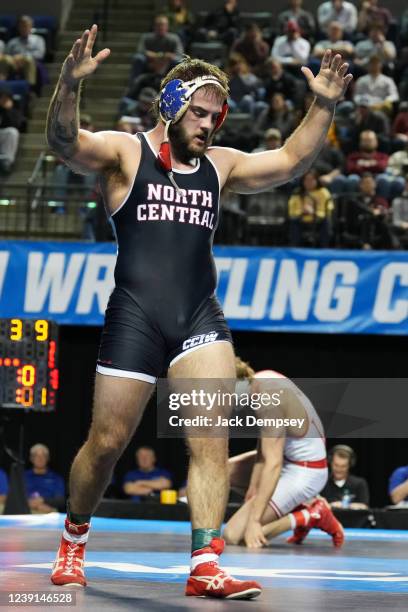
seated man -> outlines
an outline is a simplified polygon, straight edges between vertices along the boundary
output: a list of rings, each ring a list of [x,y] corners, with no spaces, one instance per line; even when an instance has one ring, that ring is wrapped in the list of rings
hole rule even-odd
[[[143,446],[138,448],[135,454],[137,469],[127,472],[123,481],[123,490],[126,495],[130,496],[133,501],[139,501],[143,498],[172,486],[172,477],[169,471],[156,466],[156,453],[151,447]]]
[[[340,444],[333,447],[329,453],[330,469],[330,474],[329,479],[321,494],[330,504],[334,508],[365,509],[369,508],[369,491],[367,482],[364,478],[358,477],[350,473],[351,468],[356,464],[356,456],[352,448],[346,445]]]
[[[303,0],[289,0],[287,9],[278,14],[278,19],[279,31],[283,32],[288,21],[295,21],[299,27],[303,36],[307,38],[314,36],[316,28],[315,20],[312,13],[302,8]]]
[[[64,480],[61,476],[49,469],[48,465],[50,459],[50,455],[48,447],[42,444],[36,444],[30,448],[30,461],[33,467],[25,472],[25,481],[29,506],[32,512],[37,513],[45,513],[55,511],[57,507],[64,504],[65,490]]]
[[[317,15],[318,24],[322,32],[327,32],[327,29],[330,23],[334,21],[339,22],[342,26],[347,35],[353,34],[357,26],[358,16],[357,9],[352,2],[350,2],[343,0],[328,0],[319,4]]]
[[[273,437],[262,435],[258,443],[258,449],[230,458],[231,488],[242,492],[246,490],[245,502],[226,524],[224,538],[229,544],[238,544],[243,540],[248,547],[258,548],[268,543],[266,537],[274,537],[290,529],[294,529],[294,535],[288,542],[300,544],[312,527],[318,527],[332,536],[334,545],[339,548],[344,542],[343,528],[333,515],[324,499],[315,499],[327,481],[327,465],[323,426],[310,401],[295,385],[281,374],[268,370],[256,373],[245,363],[237,358],[237,390],[250,394],[269,391],[273,379],[279,379],[279,384],[284,386],[285,400],[277,408],[273,408],[273,416],[281,418],[291,418],[302,415],[304,421],[301,428],[296,430],[291,427],[278,429]],[[268,417],[273,406],[268,406]],[[274,382],[275,391],[280,388]],[[310,500],[310,505],[304,505]]]
[[[321,60],[327,49],[331,49],[337,53],[340,53],[345,59],[349,60],[353,58],[354,54],[354,46],[352,42],[345,40],[343,28],[341,23],[334,21],[328,25],[328,38],[318,41],[315,45],[311,54],[315,58]]]
[[[181,61],[184,50],[181,40],[176,34],[169,32],[169,22],[166,15],[156,15],[154,22],[153,32],[147,33],[142,36],[139,43],[138,52],[133,59],[131,75],[131,82],[140,75],[145,72],[156,71],[163,75],[171,68]]]
[[[23,15],[18,19],[17,26],[18,36],[9,40],[6,46],[5,53],[9,60],[10,67],[20,74],[32,85],[36,85],[37,75],[37,62],[44,59],[46,48],[44,39],[40,36],[32,33],[33,21],[31,17],[27,15]]]
[[[302,37],[298,24],[294,21],[288,21],[285,27],[285,34],[276,38],[270,55],[275,58],[287,69],[292,70],[295,74],[299,74],[300,67],[308,62],[311,46],[308,40]]]
[[[371,130],[365,130],[360,133],[359,142],[359,149],[350,153],[347,157],[346,164],[347,177],[340,175],[333,180],[333,191],[337,193],[348,191],[354,193],[359,190],[360,178],[368,173],[374,175],[377,187],[377,195],[382,197],[389,201],[400,195],[404,188],[404,179],[398,176],[394,176],[386,172],[389,160],[389,156],[378,149],[379,144],[377,135]]]
[[[358,105],[362,97],[367,98],[370,104],[370,108],[377,110],[381,110],[390,114],[392,113],[394,103],[398,102],[399,98],[399,93],[395,81],[390,77],[382,73],[383,65],[380,59],[376,56],[372,56],[369,60],[367,67],[368,74],[364,75],[357,79],[354,90],[354,102]]]
[[[8,480],[6,472],[2,469],[0,467],[0,514],[2,514],[5,506],[7,497],[8,489]]]
[[[408,503],[408,466],[403,466],[398,468],[392,473],[390,478],[389,483],[388,491],[393,504],[398,504],[404,501]]]

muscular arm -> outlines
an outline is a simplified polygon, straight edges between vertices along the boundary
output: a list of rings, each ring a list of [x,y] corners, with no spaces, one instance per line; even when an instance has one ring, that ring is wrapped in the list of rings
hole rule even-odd
[[[92,58],[92,52],[97,33],[97,28],[95,24],[91,29],[84,32],[81,38],[76,41],[63,65],[60,78],[49,107],[46,125],[46,133],[47,141],[51,149],[71,167],[76,171],[83,173],[99,172],[105,168],[119,164],[119,153],[118,148],[119,136],[109,132],[101,132],[94,134],[88,131],[79,129],[79,112],[80,90],[82,80],[92,75],[100,64],[109,54],[109,50],[105,49],[99,52],[96,56]]]
[[[118,147],[120,135],[108,132],[101,132],[93,133],[79,128],[79,117],[80,83],[69,85],[60,79],[49,107],[46,126],[47,141],[50,148],[74,170],[84,174],[101,171],[105,168],[119,165],[120,161]]]
[[[232,166],[227,181],[228,188],[239,193],[254,193],[268,189],[275,185],[284,183],[304,173],[311,165],[321,149],[333,119],[336,102],[341,98],[352,78],[351,74],[346,76],[348,65],[342,63],[341,56],[336,54],[333,59],[329,49],[323,57],[321,69],[316,78],[306,66],[302,68],[311,89],[316,96],[315,100],[301,124],[290,137],[281,149],[252,154],[248,154],[238,151],[232,151]]]
[[[315,100],[301,124],[289,138],[281,149],[250,154],[237,151],[235,157],[233,169],[228,180],[228,187],[233,191],[240,193],[255,193],[266,190],[276,185],[285,183],[292,179],[301,175],[311,166],[324,143],[334,115],[334,105],[323,104]]]

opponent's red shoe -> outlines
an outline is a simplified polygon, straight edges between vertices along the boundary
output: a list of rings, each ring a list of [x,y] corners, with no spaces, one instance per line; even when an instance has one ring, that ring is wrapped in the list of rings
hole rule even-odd
[[[86,581],[83,568],[84,564],[85,549],[88,531],[89,531],[89,523],[79,525],[71,524],[67,518],[65,521],[65,528],[55,562],[54,562],[51,580],[53,584],[63,586],[86,586]],[[70,537],[77,541],[71,541]]]
[[[218,565],[217,555],[221,554],[224,548],[224,541],[220,538],[213,538],[209,546],[203,548],[193,553],[193,562],[198,560],[197,557],[203,556],[203,561],[198,563],[192,571],[187,581],[185,594],[188,596],[222,598],[227,599],[249,599],[257,597],[261,592],[261,587],[256,581],[244,580],[238,580],[230,576],[223,570]]]
[[[287,539],[287,543],[292,544],[301,545],[309,533],[311,528],[312,527],[306,526],[308,527],[296,527],[293,532],[293,535],[288,538]]]
[[[293,535],[287,538],[287,543],[301,545],[309,533],[312,526],[307,526],[300,526],[296,527],[293,531]],[[294,512],[304,510],[302,509],[310,510],[310,506],[303,504],[298,505],[293,511]]]
[[[329,534],[332,537],[333,545],[339,549],[344,543],[344,530],[341,524],[334,515],[327,501],[323,498],[319,498],[310,506],[310,511],[312,519],[310,523],[309,523],[311,527],[317,527]]]

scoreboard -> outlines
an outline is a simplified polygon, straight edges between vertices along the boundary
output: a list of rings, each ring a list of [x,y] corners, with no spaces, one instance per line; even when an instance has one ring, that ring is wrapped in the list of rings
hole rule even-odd
[[[0,408],[18,408],[48,411],[55,409],[59,384],[58,357],[58,327],[56,323],[42,319],[0,319]]]

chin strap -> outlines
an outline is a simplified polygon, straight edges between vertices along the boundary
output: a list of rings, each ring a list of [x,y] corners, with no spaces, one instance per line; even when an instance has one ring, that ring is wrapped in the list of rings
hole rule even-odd
[[[170,145],[168,135],[169,128],[171,124],[170,120],[165,122],[165,128],[164,139],[161,144],[158,155],[158,161],[162,169],[164,170],[173,186],[179,194],[181,193],[180,189],[175,181],[172,169],[171,156]]]

